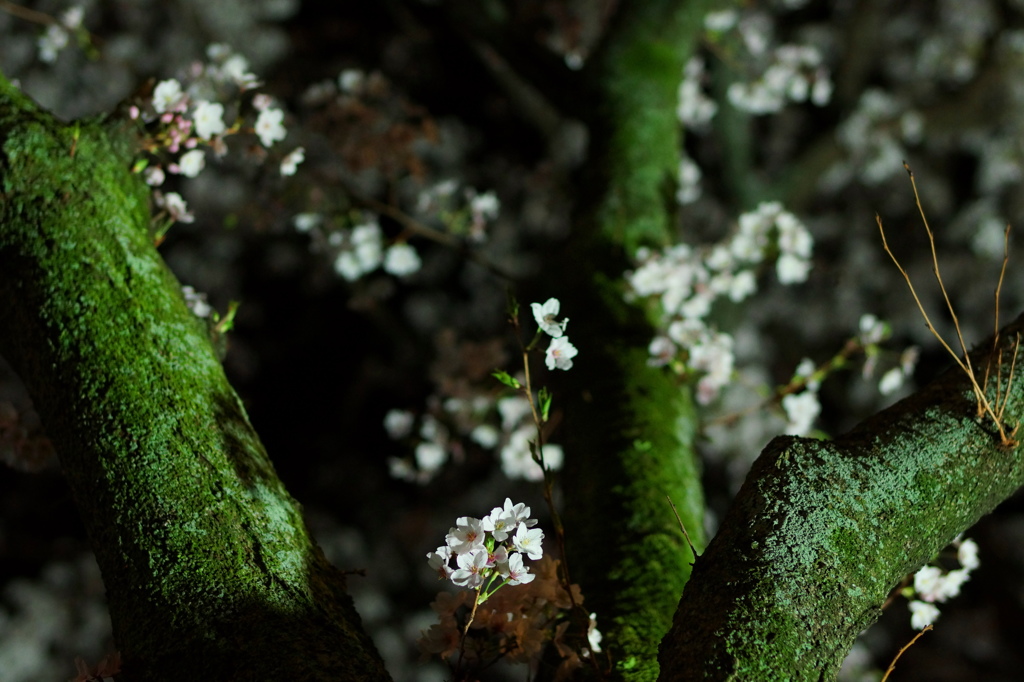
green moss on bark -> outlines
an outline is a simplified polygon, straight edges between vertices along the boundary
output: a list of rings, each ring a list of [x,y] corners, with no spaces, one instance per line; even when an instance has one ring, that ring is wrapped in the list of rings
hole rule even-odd
[[[157,253],[149,233],[149,190],[131,171],[131,132],[99,119],[65,124],[42,112],[0,76],[0,320],[0,350],[23,377],[55,445],[103,572],[117,642],[124,658],[125,680],[178,680],[191,660],[198,674],[211,679],[388,679],[336,574],[310,539],[299,508],[280,482],[235,393],[228,384],[202,322],[188,311],[177,282]]]
[[[709,2],[679,3],[663,1],[628,5],[620,10],[603,51],[596,55],[593,75],[600,100],[591,130],[595,148],[591,163],[600,175],[591,192],[592,204],[583,211],[570,257],[588,266],[579,268],[565,310],[574,312],[569,332],[581,350],[567,383],[573,391],[566,417],[568,454],[566,477],[567,540],[574,579],[582,583],[587,608],[595,612],[614,666],[613,679],[652,680],[657,676],[657,645],[668,629],[693,559],[669,504],[669,496],[678,507],[693,541],[703,545],[703,498],[693,440],[697,425],[689,388],[661,369],[648,366],[647,347],[654,333],[643,311],[625,302],[620,278],[629,266],[628,257],[641,245],[664,245],[674,237],[675,193],[681,145],[676,106],[683,66],[694,49]]]

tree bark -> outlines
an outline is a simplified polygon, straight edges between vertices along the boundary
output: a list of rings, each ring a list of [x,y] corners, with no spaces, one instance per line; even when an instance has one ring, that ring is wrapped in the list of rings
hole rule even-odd
[[[25,382],[55,446],[102,571],[126,681],[180,680],[184,674],[216,680],[389,680],[344,588],[344,576],[327,563],[306,529],[299,504],[288,495],[221,368],[203,322],[187,309],[178,283],[158,255],[149,232],[149,191],[130,170],[133,135],[115,121],[93,120],[65,124],[41,111],[0,75],[0,349]]]
[[[1002,446],[1000,435],[987,415],[980,418],[967,376],[956,366],[934,382],[831,442],[780,436],[769,443],[753,467],[712,543],[698,560],[660,652],[661,679],[754,680],[833,680],[857,635],[879,617],[882,604],[903,577],[929,561],[945,546],[1024,484],[1021,445]],[[1017,335],[1024,331],[1024,315],[1000,333],[1002,363],[994,353],[988,366],[991,340],[973,355],[973,365],[980,378],[990,366],[989,399],[995,399],[997,379],[1006,398],[1004,420],[1012,431],[1024,416],[1024,386],[1019,376],[1010,380]]]

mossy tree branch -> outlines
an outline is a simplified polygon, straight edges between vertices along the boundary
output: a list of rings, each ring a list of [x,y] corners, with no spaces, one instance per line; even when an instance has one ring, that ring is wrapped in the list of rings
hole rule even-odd
[[[0,350],[23,378],[54,443],[101,568],[126,681],[180,680],[189,670],[206,679],[379,680],[389,679],[345,592],[343,575],[329,565],[310,537],[298,506],[282,485],[239,400],[226,379],[203,323],[187,310],[178,283],[155,250],[149,231],[148,189],[131,171],[131,134],[102,119],[65,124],[40,110],[0,75]]]
[[[613,27],[584,73],[597,97],[591,126],[592,154],[588,164],[596,176],[583,193],[571,251],[560,258],[572,268],[559,274],[557,286],[571,320],[568,332],[581,351],[565,384],[571,393],[566,418],[567,460],[564,481],[568,550],[573,579],[582,584],[587,609],[595,612],[615,669],[612,679],[653,680],[657,675],[656,646],[667,631],[693,559],[667,499],[674,501],[694,542],[703,547],[703,497],[694,442],[698,422],[689,387],[660,369],[648,366],[647,346],[654,333],[643,311],[624,301],[621,276],[639,245],[662,246],[673,241],[676,212],[675,196],[681,148],[680,126],[675,114],[683,66],[696,47],[703,17],[713,2],[682,3],[664,1],[624,3],[613,21]]]
[[[931,384],[831,442],[781,436],[771,441],[755,464],[714,540],[697,562],[661,651],[662,679],[755,680],[833,680],[856,636],[878,618],[881,606],[900,579],[933,558],[949,542],[1024,484],[1021,446],[1004,447],[989,418],[978,419],[973,390],[965,374],[956,367]],[[1024,332],[1024,315],[1002,332],[1002,387],[1007,387],[1017,334]],[[1024,387],[1018,375],[1011,385],[1004,416],[1010,428],[1024,420]],[[986,367],[991,340],[973,358],[974,367]],[[989,381],[990,400],[995,394],[995,375]]]

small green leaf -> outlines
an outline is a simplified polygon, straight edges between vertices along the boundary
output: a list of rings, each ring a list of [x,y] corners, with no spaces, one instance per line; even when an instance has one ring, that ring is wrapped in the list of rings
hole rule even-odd
[[[501,383],[514,389],[520,389],[521,385],[519,381],[504,371],[500,370],[496,370],[491,374]]]
[[[214,311],[214,324],[215,322],[214,332],[218,334],[223,334],[232,330],[239,303],[238,301],[231,301],[227,311],[223,317]]]
[[[545,387],[542,387],[538,393],[538,400],[542,422],[548,422],[550,409],[553,397],[549,390]]]

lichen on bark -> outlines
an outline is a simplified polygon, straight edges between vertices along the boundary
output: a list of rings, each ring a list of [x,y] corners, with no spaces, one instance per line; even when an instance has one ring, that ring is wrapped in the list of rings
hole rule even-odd
[[[932,383],[831,442],[781,436],[772,441],[757,460],[714,540],[697,562],[660,655],[664,679],[703,679],[814,680],[833,679],[858,634],[876,620],[891,590],[906,575],[933,558],[945,546],[1024,483],[1020,445],[1006,446],[987,417],[979,417],[970,384],[960,368],[954,368]],[[1024,316],[1001,332],[1003,363],[992,361],[992,372],[1001,371],[1001,387],[1010,386],[1004,417],[1011,429],[1024,418],[1024,388],[1019,377],[1009,380],[1015,335],[1024,328]],[[974,368],[986,367],[991,340],[973,358]],[[993,374],[988,385],[993,394],[997,379]]]

